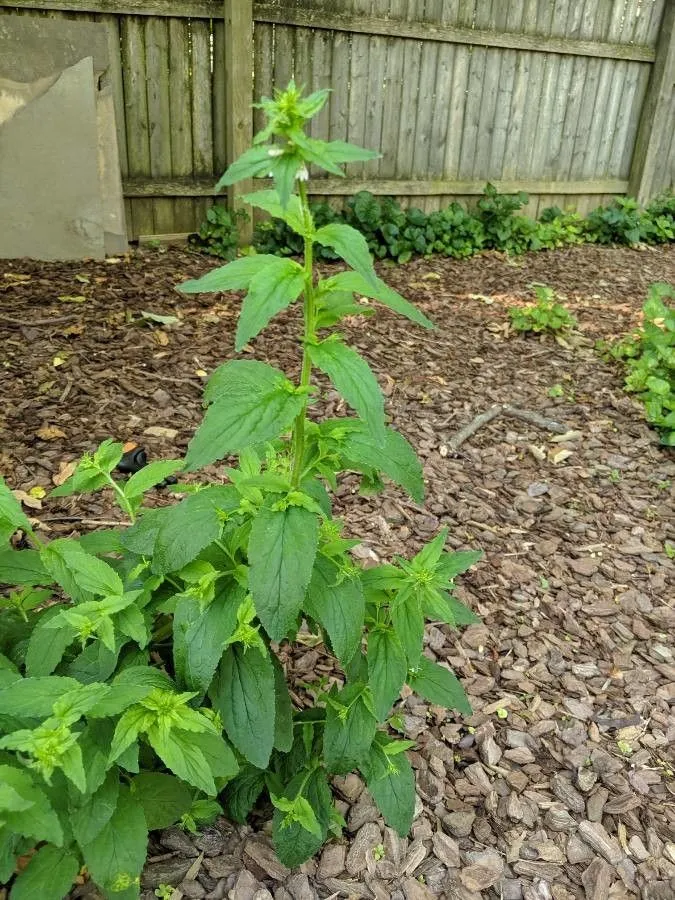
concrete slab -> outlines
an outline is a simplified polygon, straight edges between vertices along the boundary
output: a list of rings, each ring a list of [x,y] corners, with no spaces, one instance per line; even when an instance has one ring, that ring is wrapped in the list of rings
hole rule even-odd
[[[109,55],[104,26],[94,22],[86,22],[69,19],[49,19],[39,15],[0,15],[0,76],[19,82],[33,82],[41,78],[59,74],[84,58],[93,57],[93,69],[97,79],[109,67]]]
[[[0,126],[0,252],[0,258],[30,257],[47,260],[64,259],[99,258],[104,257],[104,225],[97,151],[98,139],[93,58],[89,56],[66,69],[46,91],[37,91],[33,100],[25,104]]]

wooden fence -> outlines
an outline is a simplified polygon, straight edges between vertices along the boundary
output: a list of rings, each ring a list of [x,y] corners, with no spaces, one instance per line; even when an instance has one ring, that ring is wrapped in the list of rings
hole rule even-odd
[[[312,127],[315,137],[346,140],[381,150],[381,160],[348,167],[348,178],[313,182],[316,194],[335,198],[363,188],[432,210],[456,199],[475,199],[488,179],[503,190],[526,190],[531,196],[530,213],[553,203],[585,210],[629,191],[643,200],[672,185],[675,171],[675,0],[264,0],[15,0],[0,5],[0,12],[102,21],[107,30],[130,236],[194,231],[213,199],[213,186],[230,158],[246,146],[261,117],[250,111],[250,103],[293,77],[310,88],[332,87],[331,99]]]

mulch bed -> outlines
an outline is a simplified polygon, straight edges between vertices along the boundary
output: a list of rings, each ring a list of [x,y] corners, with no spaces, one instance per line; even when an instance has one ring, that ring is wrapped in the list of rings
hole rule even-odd
[[[323,897],[567,900],[675,897],[675,757],[674,563],[663,550],[674,539],[675,458],[647,426],[637,403],[623,392],[620,370],[600,359],[592,344],[633,328],[650,282],[675,280],[675,246],[641,251],[590,247],[535,254],[514,261],[492,253],[461,262],[437,259],[382,270],[383,277],[432,317],[440,327],[430,335],[385,311],[344,330],[373,366],[385,391],[393,424],[410,439],[424,460],[428,499],[422,509],[390,485],[381,497],[361,498],[351,476],[341,482],[337,510],[363,542],[358,554],[365,561],[412,553],[446,524],[456,548],[483,548],[486,558],[460,581],[458,593],[484,620],[458,634],[441,625],[427,628],[427,653],[450,663],[467,687],[475,714],[464,722],[409,695],[399,703],[407,735],[418,742],[410,757],[418,777],[418,812],[410,839],[402,840],[384,825],[360,779],[353,775],[335,782],[348,826],[345,837],[294,873],[284,871],[269,852],[266,824],[235,829],[223,820],[194,839],[174,829],[154,837],[143,884],[148,900],[159,883],[179,884],[182,897],[295,900]],[[173,286],[212,267],[213,261],[180,250],[142,252],[114,262],[54,264],[6,260],[0,267],[0,331],[3,370],[0,470],[14,489],[49,488],[63,466],[108,437],[142,443],[152,458],[181,455],[198,420],[204,375],[232,354],[238,299],[231,295],[180,296]],[[506,307],[530,300],[530,282],[543,281],[564,295],[581,325],[568,345],[509,334]],[[120,518],[108,496],[36,501],[30,511],[50,538],[87,530]],[[250,353],[297,375],[297,318],[292,310],[253,343]],[[510,415],[494,417],[453,452],[451,438],[478,414],[504,402],[562,424],[562,435]],[[304,683],[330,669],[320,649],[301,648],[288,659],[289,677]],[[133,324],[142,311],[181,317],[179,326]],[[327,388],[318,411],[340,413],[339,399]],[[564,396],[548,395],[554,384]]]

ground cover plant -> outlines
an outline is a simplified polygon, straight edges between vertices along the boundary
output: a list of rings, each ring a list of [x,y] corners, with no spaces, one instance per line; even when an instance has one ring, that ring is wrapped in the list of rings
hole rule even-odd
[[[632,198],[616,198],[606,207],[598,207],[586,217],[554,206],[542,210],[538,220],[519,214],[529,197],[524,192],[514,195],[500,194],[493,185],[487,184],[483,195],[472,212],[456,202],[439,211],[428,213],[414,207],[405,210],[392,198],[379,198],[364,190],[348,200],[343,210],[335,210],[326,202],[309,204],[316,223],[346,222],[363,234],[373,255],[379,259],[389,259],[404,263],[415,257],[439,254],[455,258],[466,258],[487,249],[518,255],[526,252],[589,243],[629,245],[666,243],[675,240],[675,198],[669,192],[657,198],[644,210]],[[302,251],[302,240],[283,219],[273,217],[258,224],[254,233],[253,245],[258,252],[289,256],[299,255]],[[317,247],[317,259],[335,260],[336,254],[330,247]]]
[[[612,357],[625,363],[627,370],[624,389],[638,395],[645,408],[648,421],[661,432],[662,443],[668,446],[675,446],[675,302],[675,290],[671,284],[655,283],[651,287],[643,308],[643,321],[641,327],[631,335],[609,347],[609,352]]]
[[[535,283],[531,285],[536,297],[536,302],[522,307],[512,307],[508,310],[512,328],[518,332],[527,334],[556,333],[571,329],[576,326],[577,322],[575,318],[559,300],[554,290],[547,285]]]
[[[15,878],[17,856],[31,856],[12,884],[12,900],[61,900],[83,865],[108,898],[137,898],[149,831],[182,820],[188,827],[219,812],[219,797],[231,818],[243,821],[264,792],[274,806],[273,837],[278,856],[289,867],[308,859],[343,823],[332,800],[330,777],[360,770],[386,822],[403,836],[410,830],[415,804],[415,780],[405,752],[413,743],[391,737],[390,710],[404,684],[434,704],[471,712],[464,690],[452,671],[423,655],[425,618],[457,626],[478,621],[453,595],[454,579],[479,560],[479,552],[445,552],[446,528],[412,558],[361,570],[349,552],[359,542],[343,536],[327,490],[344,470],[360,473],[367,490],[380,488],[382,473],[422,500],[422,469],[410,444],[387,424],[381,392],[368,364],[334,330],[343,318],[365,312],[353,295],[369,297],[428,329],[432,322],[376,276],[364,236],[342,222],[316,228],[307,201],[307,167],[311,163],[339,175],[341,163],[372,158],[372,153],[340,142],[324,143],[307,138],[303,127],[327,100],[325,91],[303,98],[293,85],[263,105],[269,123],[253,147],[231,166],[220,184],[272,173],[276,188],[251,194],[246,200],[283,220],[303,238],[304,263],[269,255],[243,257],[181,286],[185,293],[245,290],[235,343],[239,352],[279,311],[302,299],[304,325],[300,384],[260,360],[234,359],[216,369],[205,388],[205,416],[182,460],[158,460],[120,483],[113,474],[125,447],[109,440],[81,460],[71,477],[53,492],[56,496],[111,490],[130,527],[44,542],[0,478],[0,582],[17,586],[3,601],[0,626],[0,882]],[[304,623],[333,653],[341,671],[304,710],[294,709],[276,651],[281,643],[294,640]],[[162,508],[145,508],[144,496],[153,487],[182,471],[193,472],[234,456],[225,484],[191,483],[174,486],[185,498]],[[326,375],[358,416],[311,421],[314,367]],[[315,245],[330,248],[352,268],[317,281],[313,265]],[[29,549],[10,545],[20,531]]]

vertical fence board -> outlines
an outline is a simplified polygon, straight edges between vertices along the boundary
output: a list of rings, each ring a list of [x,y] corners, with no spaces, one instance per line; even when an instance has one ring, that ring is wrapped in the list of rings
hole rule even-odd
[[[154,177],[170,177],[172,173],[170,118],[169,72],[169,37],[167,20],[158,18],[148,18],[145,23],[146,69],[150,157],[150,174]],[[156,233],[172,233],[174,213],[172,199],[154,199],[154,227]]]
[[[190,42],[189,25],[188,20],[173,18],[169,20],[169,89],[171,102],[170,115],[170,128],[172,171],[174,177],[185,178],[193,174],[192,147],[192,110],[190,96]],[[195,230],[197,226],[193,198],[178,198],[173,200],[174,220],[170,233],[183,233]]]
[[[209,21],[192,19],[190,23],[191,37],[191,76],[192,139],[193,175],[213,178],[214,154],[212,127],[213,115],[211,81],[211,31]],[[208,198],[198,197],[195,201],[195,217],[197,226],[203,221],[211,202]]]
[[[147,176],[150,172],[150,149],[147,98],[144,20],[139,16],[129,16],[122,19],[123,62],[124,90],[127,129],[127,152],[129,176]],[[153,201],[148,199],[133,199],[132,204],[133,237],[154,233]]]

